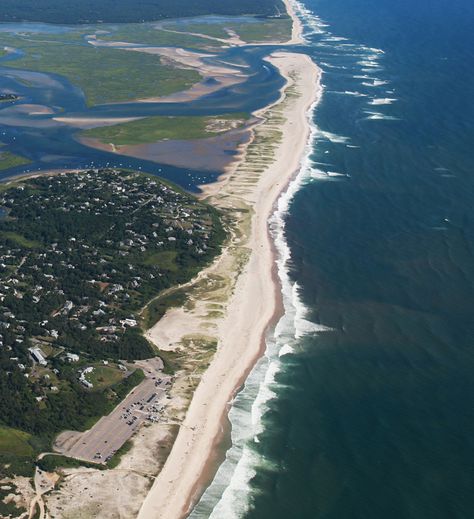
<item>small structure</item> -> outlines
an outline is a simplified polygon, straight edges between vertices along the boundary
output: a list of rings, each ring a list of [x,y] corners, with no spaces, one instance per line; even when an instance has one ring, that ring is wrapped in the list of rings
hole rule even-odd
[[[63,313],[67,313],[71,311],[74,305],[73,306],[73,302],[68,300],[64,305],[63,308]]]
[[[30,353],[34,361],[44,366],[48,364],[44,356],[44,353],[38,348],[29,348]]]
[[[89,389],[91,389],[93,388],[93,384],[86,379],[85,376],[86,374],[91,373],[93,372],[94,368],[94,367],[90,366],[92,367],[88,367],[83,370],[80,376],[80,381],[83,385]]]
[[[127,327],[136,327],[138,324],[136,320],[135,319],[127,318],[120,321],[120,322],[124,328]]]
[[[67,358],[69,362],[78,362],[79,360],[79,355],[72,353],[66,353],[66,358]]]
[[[83,385],[89,389],[91,389],[93,388],[93,384],[88,381],[84,378],[81,378],[80,380]]]

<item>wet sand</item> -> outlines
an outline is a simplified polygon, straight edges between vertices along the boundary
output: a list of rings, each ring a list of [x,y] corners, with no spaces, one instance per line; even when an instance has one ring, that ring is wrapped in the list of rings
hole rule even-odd
[[[283,92],[278,104],[283,120],[277,126],[284,133],[273,156],[268,159],[263,171],[256,174],[253,162],[245,164],[245,155],[243,162],[248,178],[230,173],[205,191],[209,201],[219,207],[235,208],[250,207],[253,213],[248,232],[243,234],[240,245],[224,251],[223,258],[244,249],[251,251],[226,304],[225,315],[218,325],[218,349],[209,367],[199,383],[170,455],[141,508],[139,519],[179,519],[185,517],[208,481],[217,439],[222,433],[222,421],[228,410],[229,404],[262,351],[264,336],[278,309],[278,285],[272,273],[275,261],[272,243],[268,231],[268,222],[276,201],[297,171],[310,131],[307,113],[320,94],[318,84],[320,71],[307,55],[280,52],[273,54],[269,61],[277,67],[290,85],[297,91],[297,95],[287,96]],[[177,329],[169,330],[170,321],[165,318],[168,336],[181,337],[188,324],[188,313],[184,311],[180,314],[174,313],[172,324]],[[150,339],[161,340],[163,324],[160,320],[148,335]],[[256,115],[265,118],[266,110]]]

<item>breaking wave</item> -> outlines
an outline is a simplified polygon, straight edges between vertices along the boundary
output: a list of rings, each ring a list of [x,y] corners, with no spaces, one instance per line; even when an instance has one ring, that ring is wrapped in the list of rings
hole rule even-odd
[[[298,340],[306,335],[327,331],[327,328],[309,321],[306,317],[308,311],[301,299],[299,285],[290,279],[289,268],[291,261],[291,253],[285,237],[285,221],[292,201],[297,191],[307,182],[311,181],[315,169],[311,157],[316,141],[323,134],[312,122],[317,101],[310,109],[307,115],[311,125],[311,132],[298,174],[278,200],[276,209],[270,221],[270,228],[277,252],[277,269],[281,285],[284,313],[272,332],[267,336],[265,353],[255,366],[238,395],[234,399],[229,415],[232,426],[231,438],[232,444],[212,483],[208,488],[190,515],[190,519],[237,519],[242,517],[248,509],[251,499],[250,483],[260,467],[270,471],[276,469],[258,454],[255,447],[259,442],[259,435],[265,430],[264,416],[269,407],[269,402],[276,397],[278,384],[275,378],[284,365],[285,357],[294,354],[298,347]],[[329,134],[325,138],[340,140],[340,137]],[[334,171],[328,175],[339,176]]]

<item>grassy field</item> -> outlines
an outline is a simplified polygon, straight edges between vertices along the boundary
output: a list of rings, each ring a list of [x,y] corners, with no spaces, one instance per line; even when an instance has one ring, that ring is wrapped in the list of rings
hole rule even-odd
[[[0,151],[0,171],[3,170],[23,165],[29,164],[31,161],[25,158],[7,151]]]
[[[176,258],[177,254],[176,251],[162,251],[157,253],[149,255],[146,259],[144,263],[148,265],[159,265],[160,269],[175,272],[179,269],[176,263]]]
[[[158,56],[110,48],[99,48],[77,44],[63,44],[59,42],[25,42],[20,39],[18,43],[26,54],[20,59],[6,63],[11,67],[57,74],[64,76],[72,83],[82,89],[89,105],[94,105],[167,95],[187,89],[202,78],[196,71],[182,69],[162,64]]]
[[[33,448],[29,443],[30,435],[19,430],[5,427],[0,427],[0,455],[4,454],[20,456],[31,456],[33,453]]]
[[[119,382],[123,379],[125,375],[123,371],[119,369],[116,365],[104,365],[98,364],[93,366],[94,370],[92,372],[85,375],[86,380],[93,384],[93,390],[101,390],[105,388],[113,385]]]
[[[232,114],[213,117],[205,116],[157,116],[112,126],[91,129],[81,132],[82,136],[97,139],[104,143],[112,143],[117,146],[124,145],[135,145],[173,139],[188,140],[210,137],[228,130],[242,125],[248,117],[247,114]]]

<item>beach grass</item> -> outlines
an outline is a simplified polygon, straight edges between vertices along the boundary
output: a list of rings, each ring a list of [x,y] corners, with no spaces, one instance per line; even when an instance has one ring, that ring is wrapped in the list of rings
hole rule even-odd
[[[143,327],[147,329],[151,328],[166,312],[169,308],[181,306],[186,302],[186,294],[181,290],[177,290],[165,295],[159,296],[151,301],[145,308],[143,311],[142,317]]]
[[[103,465],[90,463],[65,456],[63,455],[50,454],[45,456],[36,463],[43,470],[49,472],[54,472],[59,469],[78,468],[83,468],[83,467],[96,469],[101,470],[105,470],[105,467]]]
[[[123,455],[124,455],[131,450],[133,446],[133,442],[129,440],[123,444],[109,461],[108,461],[106,465],[107,469],[112,469],[116,468],[119,464]]]
[[[157,116],[106,127],[95,128],[81,132],[82,137],[95,138],[106,144],[123,145],[133,145],[144,144],[164,140],[188,140],[206,138],[243,125],[248,116],[247,114],[239,113],[211,117],[207,116]]]

